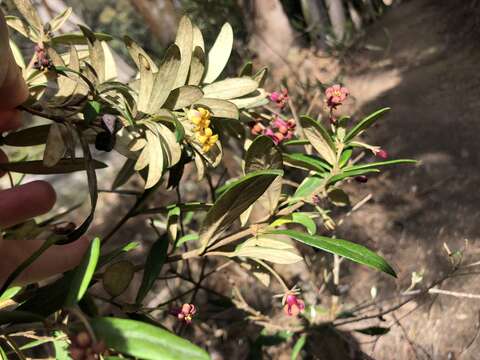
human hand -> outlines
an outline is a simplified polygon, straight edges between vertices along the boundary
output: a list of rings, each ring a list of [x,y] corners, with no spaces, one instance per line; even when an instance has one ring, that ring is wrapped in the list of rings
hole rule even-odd
[[[14,108],[24,102],[28,96],[28,90],[20,71],[15,62],[9,46],[7,29],[4,18],[0,11],[0,133],[14,130],[20,126],[20,112]],[[0,191],[0,228],[6,228],[47,212],[54,206],[56,197],[55,192],[49,183],[42,181],[35,181],[6,190]],[[34,282],[65,271],[76,266],[85,252],[89,242],[86,238],[82,238],[68,245],[54,246],[48,250],[27,269],[21,275],[15,283],[27,283]],[[43,240],[7,240],[0,238],[0,286],[11,272],[42,245]],[[7,156],[0,149],[0,162],[8,161]]]

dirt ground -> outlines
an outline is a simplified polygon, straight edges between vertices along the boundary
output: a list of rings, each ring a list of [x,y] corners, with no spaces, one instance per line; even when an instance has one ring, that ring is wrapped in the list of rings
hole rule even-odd
[[[421,161],[421,165],[414,168],[395,168],[363,185],[359,197],[372,193],[374,198],[346,221],[338,233],[346,238],[361,242],[382,252],[395,266],[399,273],[399,280],[392,280],[356,266],[347,266],[343,280],[353,286],[348,293],[356,295],[353,301],[368,298],[371,286],[377,286],[380,299],[393,291],[407,288],[413,271],[425,273],[423,285],[441,277],[449,267],[442,243],[447,243],[451,250],[461,249],[468,242],[464,257],[466,262],[478,261],[480,250],[480,226],[477,218],[480,199],[479,146],[478,141],[480,106],[478,89],[480,85],[478,37],[463,25],[472,20],[472,14],[457,14],[453,2],[418,0],[403,3],[388,13],[377,23],[368,29],[362,44],[347,56],[345,82],[355,98],[355,106],[362,115],[385,106],[392,107],[392,111],[370,135],[369,142],[380,145],[394,158],[413,158]],[[432,296],[407,305],[395,314],[402,324],[393,326],[389,334],[381,337],[378,342],[361,344],[362,351],[376,359],[480,359],[480,339],[478,335],[480,308],[480,297],[466,298],[447,295]],[[455,277],[439,285],[440,289],[480,295],[477,268],[471,267],[472,275]],[[395,323],[395,319],[387,315],[385,324]],[[361,343],[369,339],[363,336],[356,339]]]

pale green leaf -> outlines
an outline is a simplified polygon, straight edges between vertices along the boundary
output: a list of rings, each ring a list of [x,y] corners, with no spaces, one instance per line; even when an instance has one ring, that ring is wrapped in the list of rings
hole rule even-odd
[[[173,90],[170,94],[165,102],[164,107],[170,109],[174,110],[178,110],[191,105],[203,97],[203,92],[199,87],[187,85]]]
[[[216,99],[208,98],[204,97],[196,102],[195,105],[204,106],[202,107],[208,108],[211,113],[213,117],[221,118],[236,119],[238,120],[239,116],[239,111],[235,104],[229,101],[225,100]]]
[[[51,31],[54,32],[58,31],[68,19],[70,16],[72,12],[72,8],[71,7],[67,7],[64,11],[56,15],[53,19],[49,21]]]
[[[246,77],[241,78],[231,78],[223,80],[204,86],[203,89],[206,98],[226,99],[232,99],[244,96],[249,94],[253,92],[258,89],[258,84],[256,81]]]
[[[187,16],[183,16],[180,21],[178,27],[175,43],[178,47],[180,51],[181,59],[177,74],[176,79],[172,87],[177,88],[182,86],[186,84],[191,62],[193,46],[193,29],[192,24],[190,20]]]
[[[208,54],[208,65],[204,80],[204,83],[210,84],[217,79],[222,72],[226,65],[230,57],[231,52],[233,47],[233,29],[229,23],[225,23],[222,28],[214,44],[210,50]]]
[[[307,116],[302,116],[300,120],[305,136],[320,155],[324,159],[329,163],[333,165],[336,161],[336,156],[335,147],[331,138],[326,129],[318,122],[314,120]]]

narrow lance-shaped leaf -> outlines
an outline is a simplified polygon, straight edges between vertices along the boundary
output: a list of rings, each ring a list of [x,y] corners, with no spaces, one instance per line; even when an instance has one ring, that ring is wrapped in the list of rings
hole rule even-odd
[[[211,243],[218,239],[221,234],[238,219],[241,214],[262,195],[274,180],[279,176],[283,176],[283,171],[279,170],[264,170],[250,173],[231,184],[229,188],[220,196],[208,213],[202,225],[200,233],[200,239],[204,249]]]
[[[13,0],[14,3],[18,10],[23,16],[31,26],[37,30],[39,34],[43,33],[43,23],[37,11],[30,0]]]
[[[205,70],[206,62],[204,50],[198,46],[194,48],[191,60],[189,76],[188,83],[190,85],[199,85],[203,77]]]
[[[140,304],[151,289],[160,273],[166,259],[169,243],[168,238],[166,235],[159,238],[152,246],[146,260],[142,281],[136,297],[136,303]]]
[[[26,161],[0,164],[0,170],[28,174],[44,175],[69,173],[79,171],[84,171],[86,167],[84,158],[77,158],[75,159],[62,159],[54,167],[47,167],[43,165],[42,161]],[[96,169],[106,168],[107,165],[94,159],[90,164]]]
[[[145,51],[145,50],[138,45],[135,41],[128,36],[125,36],[124,39],[125,44],[130,55],[139,70],[140,70],[142,66],[140,62],[141,61],[141,57],[145,60],[148,65],[149,70],[153,73],[158,72],[158,68],[155,63]]]
[[[204,83],[211,83],[217,79],[220,74],[221,74],[227,63],[231,53],[233,45],[233,29],[229,23],[225,23],[222,28],[214,44],[208,54],[208,66],[207,71],[204,78]]]
[[[334,239],[322,236],[310,235],[296,231],[290,230],[275,230],[268,233],[286,235],[293,239],[316,248],[341,256],[356,262],[384,272],[392,276],[396,277],[396,274],[393,268],[381,257],[365,247],[355,243],[339,239]]]
[[[190,68],[190,65],[192,57],[193,35],[193,28],[192,24],[190,20],[187,16],[183,16],[180,21],[178,27],[175,43],[178,47],[180,51],[181,58],[179,67],[176,79],[173,85],[173,88],[177,88],[182,86],[186,84],[187,79]]]
[[[159,71],[155,74],[154,81],[148,107],[148,113],[153,114],[159,111],[173,89],[180,66],[181,62],[179,48],[175,45],[173,45],[168,48],[164,58],[159,68]]]
[[[53,19],[49,21],[50,28],[52,32],[55,32],[60,29],[63,25],[68,19],[73,11],[71,7],[67,7],[64,11],[56,15]]]
[[[7,134],[3,139],[3,143],[6,145],[19,147],[40,145],[46,143],[50,129],[50,124],[46,125],[41,125],[27,128],[14,132]]]
[[[108,348],[112,348],[119,352],[138,358],[148,360],[177,360],[181,359],[198,360],[210,360],[209,355],[202,349],[186,340],[158,327],[138,321],[125,319],[104,317],[105,318],[92,318],[91,324],[97,336],[105,342]]]
[[[100,239],[97,237],[92,241],[88,250],[81,262],[75,270],[70,289],[65,301],[65,307],[71,307],[80,301],[86,292],[93,277],[98,261],[100,254]]]
[[[394,160],[390,160],[386,161],[369,163],[365,164],[355,165],[346,167],[342,170],[347,171],[353,171],[369,169],[373,169],[378,167],[383,166],[398,164],[416,164],[417,162],[416,160],[408,159],[396,159]]]
[[[47,167],[52,167],[56,165],[60,161],[64,155],[66,150],[66,145],[63,136],[62,132],[67,130],[63,124],[53,123],[50,128],[43,157],[43,164]]]
[[[346,143],[354,139],[357,135],[370,126],[377,120],[379,116],[389,110],[391,109],[387,107],[379,110],[371,114],[363,119],[353,128],[348,132],[346,136],[344,141]]]

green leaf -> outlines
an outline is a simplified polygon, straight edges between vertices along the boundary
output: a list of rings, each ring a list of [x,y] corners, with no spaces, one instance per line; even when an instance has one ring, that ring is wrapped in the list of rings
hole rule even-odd
[[[44,166],[42,161],[26,161],[7,163],[0,163],[0,170],[13,172],[27,174],[39,174],[43,175],[54,174],[62,174],[85,170],[85,162],[83,158],[77,158],[73,159],[62,159],[54,167],[48,167]],[[108,166],[101,162],[94,160],[92,164],[96,169],[106,168]]]
[[[222,118],[234,119],[239,120],[239,112],[237,106],[231,102],[226,100],[207,98],[204,97],[196,102],[195,105],[204,106],[202,107],[208,108],[211,113],[213,117]]]
[[[135,41],[128,36],[124,36],[124,41],[128,51],[132,59],[136,65],[139,70],[142,68],[141,62],[142,57],[145,60],[148,68],[152,73],[158,72],[158,68],[155,63],[145,51],[145,50],[138,45]]]
[[[370,126],[378,119],[378,117],[387,111],[391,109],[387,107],[379,110],[371,114],[363,119],[353,128],[348,132],[345,138],[344,142],[347,143],[355,138],[357,135]]]
[[[97,101],[92,100],[85,103],[83,110],[84,120],[88,123],[86,124],[91,124],[96,120],[100,113],[102,105]]]
[[[251,77],[253,74],[253,65],[252,61],[247,61],[242,67],[240,71],[239,72],[239,77],[246,76],[247,76]]]
[[[190,20],[187,16],[183,16],[180,21],[178,27],[175,43],[179,48],[181,57],[181,61],[173,88],[177,88],[182,86],[186,84],[187,79],[190,68],[191,61],[192,57],[193,37],[193,28],[192,24]]]
[[[246,108],[252,108],[261,106],[266,105],[270,102],[269,101],[267,97],[266,92],[264,89],[257,89],[254,93],[250,94],[250,96],[233,99],[228,100],[230,101],[236,105],[239,109]]]
[[[208,67],[204,79],[204,83],[210,84],[217,79],[222,72],[228,62],[233,46],[233,29],[229,23],[225,23],[222,28],[214,44],[208,54]]]
[[[263,170],[250,173],[230,184],[229,188],[219,197],[213,206],[208,212],[203,222],[200,233],[200,239],[204,249],[208,244],[213,242],[231,225],[238,219],[240,215],[262,195],[276,178],[283,175],[283,170]]]
[[[185,243],[190,241],[194,241],[199,239],[199,238],[198,234],[188,234],[179,238],[176,245],[177,249],[179,247]]]
[[[188,83],[190,85],[198,85],[200,84],[204,74],[206,62],[204,50],[198,46],[194,48],[191,61],[190,68]]]
[[[32,146],[44,144],[46,143],[51,125],[43,125],[26,128],[18,131],[9,133],[3,138],[3,142],[5,145],[19,147]]]
[[[210,98],[222,99],[226,100],[241,97],[249,94],[255,91],[258,87],[258,83],[250,78],[244,77],[242,78],[230,78],[223,80],[204,86],[203,90],[205,97]]]
[[[307,336],[306,334],[302,334],[298,339],[295,344],[292,350],[291,356],[291,360],[297,360],[299,356],[301,351],[305,345],[306,344]]]
[[[352,152],[352,148],[347,148],[342,152],[339,163],[340,168],[342,168],[346,165],[348,161],[351,157],[353,150]]]
[[[260,87],[263,87],[268,75],[268,68],[266,67],[264,67],[258,71],[252,78],[252,79],[256,81]]]
[[[291,200],[292,201],[299,199],[304,199],[310,201],[313,193],[321,186],[325,185],[325,180],[323,177],[316,175],[306,177],[303,181],[299,186],[293,196]]]
[[[307,116],[302,116],[300,120],[305,136],[320,155],[323,158],[329,163],[333,165],[336,161],[336,153],[335,146],[332,139],[330,135],[324,127],[318,122]]]
[[[360,170],[350,171],[345,171],[332,177],[328,179],[328,184],[334,184],[337,182],[346,178],[353,177],[366,174],[369,173],[376,173],[381,172],[377,169],[358,169]]]
[[[59,30],[68,19],[70,16],[72,12],[72,8],[71,7],[67,7],[64,11],[58,14],[52,19],[49,22],[50,28],[52,32],[55,32]]]
[[[125,260],[114,263],[108,266],[103,275],[102,283],[104,288],[110,296],[115,297],[121,295],[128,287],[135,273],[135,267],[130,261]]]
[[[25,311],[47,316],[59,310],[64,305],[66,297],[71,286],[74,273],[71,271],[61,278],[53,283],[35,290],[35,292],[23,303],[16,309],[18,310]]]
[[[275,234],[286,235],[298,241],[316,248],[344,257],[353,261],[384,272],[392,276],[396,277],[396,274],[393,268],[381,257],[365,247],[355,243],[340,239],[336,239],[315,235],[309,235],[299,232],[291,230],[275,230],[268,233]]]
[[[249,258],[263,260],[278,264],[293,264],[299,262],[303,260],[303,258],[297,254],[291,249],[284,249],[272,248],[256,246],[241,246],[231,255],[242,257],[247,257]]]
[[[191,105],[202,98],[204,94],[200,88],[194,86],[186,85],[188,86],[183,86],[176,89],[172,90],[165,102],[164,107],[168,109],[177,110]]]
[[[390,160],[386,161],[369,163],[365,164],[357,165],[350,166],[343,169],[345,171],[355,171],[359,170],[372,169],[376,168],[380,166],[384,166],[398,164],[417,164],[417,160],[405,159],[397,159],[395,160]]]
[[[167,99],[170,93],[175,86],[176,77],[181,65],[180,50],[176,45],[172,45],[167,50],[163,60],[159,67],[159,71],[155,75],[155,79],[153,85],[153,90],[150,96],[149,105],[150,113],[158,112]]]
[[[91,324],[99,339],[104,340],[108,347],[125,354],[138,358],[149,360],[178,360],[182,359],[197,360],[206,360],[210,359],[209,355],[202,349],[186,340],[158,327],[137,321],[125,319],[104,317],[102,318],[95,318],[91,320]]]
[[[167,253],[169,244],[168,237],[165,235],[158,239],[152,246],[146,260],[142,281],[136,297],[136,303],[140,304],[144,299],[153,286],[156,280],[159,275],[167,257]]]
[[[22,289],[22,287],[20,286],[13,286],[9,288],[0,296],[0,303],[4,301],[8,300],[12,298],[19,293]]]
[[[118,248],[107,254],[101,256],[98,263],[98,268],[100,268],[106,264],[107,264],[122,254],[130,251],[135,249],[140,246],[140,242],[129,242],[129,243],[120,248]]]
[[[69,292],[65,300],[65,307],[72,307],[81,300],[87,290],[92,279],[97,265],[100,254],[100,238],[97,237],[92,241],[88,250],[80,263],[75,270]]]
[[[5,310],[0,312],[0,325],[11,324],[26,323],[39,322],[43,322],[45,319],[37,314],[25,311],[13,310]]]
[[[375,326],[371,326],[373,327],[369,327],[360,329],[355,329],[354,331],[367,335],[374,336],[379,336],[387,334],[390,330],[390,328]]]
[[[321,173],[325,173],[330,172],[332,168],[327,162],[320,158],[314,156],[301,153],[295,153],[291,154],[287,153],[283,153],[283,158],[286,164],[296,168],[310,170]]]
[[[303,225],[307,230],[310,235],[314,235],[317,230],[316,225],[314,221],[310,216],[304,213],[296,212],[289,215],[283,216],[277,219],[268,226],[274,228],[286,224],[291,223],[295,223]]]

